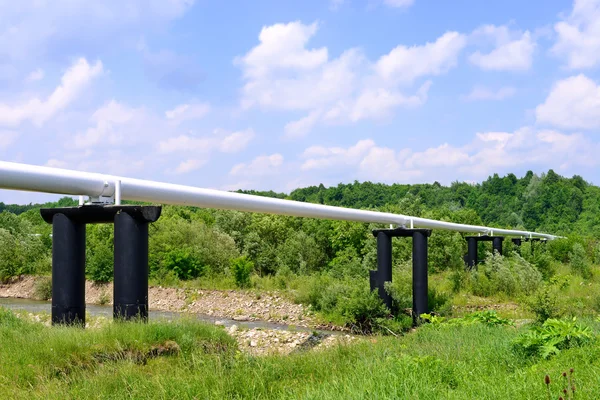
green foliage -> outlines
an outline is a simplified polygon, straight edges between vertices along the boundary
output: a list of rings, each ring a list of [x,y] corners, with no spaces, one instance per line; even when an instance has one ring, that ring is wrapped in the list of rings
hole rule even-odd
[[[530,311],[534,313],[538,322],[542,323],[549,319],[557,318],[561,316],[562,312],[558,299],[559,295],[556,287],[552,286],[544,285],[527,301],[527,305]]]
[[[205,274],[205,268],[201,261],[193,251],[193,250],[183,247],[185,248],[177,248],[169,250],[163,254],[162,266],[167,270],[173,271],[173,272],[179,279],[186,280],[193,279]]]
[[[246,256],[242,256],[232,260],[231,263],[231,268],[235,281],[236,285],[241,288],[246,288],[250,286],[250,276],[254,268],[254,264],[248,260]]]
[[[476,270],[470,272],[469,283],[471,289],[474,294],[480,296],[490,296],[501,293],[510,296],[523,294],[528,295],[534,292],[541,285],[542,279],[542,275],[537,269],[516,253],[514,253],[509,257],[488,253],[484,263],[478,266]]]
[[[582,277],[587,279],[591,278],[592,274],[591,268],[584,248],[580,243],[575,243],[572,248],[572,252],[569,253],[569,258],[571,267],[574,271],[582,276]]]
[[[489,326],[493,326],[514,325],[514,324],[511,320],[504,318],[498,316],[496,311],[492,310],[486,310],[482,311],[478,311],[464,317],[465,320],[484,324]]]
[[[571,320],[547,319],[541,326],[537,325],[532,327],[526,332],[520,335],[515,341],[515,346],[516,350],[530,356],[540,357],[546,359],[552,356],[560,353],[560,351],[571,347],[584,345],[592,342],[595,337],[591,331],[590,327],[578,324],[575,317]]]
[[[421,320],[429,323],[433,325],[449,324],[450,325],[466,325],[478,323],[490,326],[513,326],[514,324],[511,320],[504,318],[498,316],[496,310],[486,310],[484,311],[478,311],[459,318],[448,319],[445,317],[427,313],[421,315]]]
[[[114,249],[113,230],[111,225],[90,225],[87,229],[86,273],[88,279],[97,282],[107,282],[112,281],[114,273]]]
[[[34,287],[34,298],[38,300],[45,300],[43,301],[49,300],[52,296],[52,281],[51,277],[43,276],[36,279]]]

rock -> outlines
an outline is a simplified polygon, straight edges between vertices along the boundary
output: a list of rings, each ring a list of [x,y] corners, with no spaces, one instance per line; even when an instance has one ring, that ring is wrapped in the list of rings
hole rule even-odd
[[[235,316],[234,315],[233,320],[238,321],[248,321],[249,319],[249,317],[247,316],[241,315],[243,316]]]
[[[223,326],[225,325],[224,321],[220,320],[216,320],[218,321],[215,321],[215,325],[219,326]]]
[[[257,342],[255,340],[251,340],[253,341],[250,341],[250,347],[255,347],[257,346]]]
[[[238,326],[237,325],[233,325],[229,328],[229,332],[231,333],[235,333],[238,329]]]

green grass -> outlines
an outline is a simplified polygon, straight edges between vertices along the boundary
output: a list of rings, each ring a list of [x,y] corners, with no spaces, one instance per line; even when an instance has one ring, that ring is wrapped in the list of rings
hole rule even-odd
[[[327,350],[306,352],[284,356],[252,357],[238,352],[234,342],[219,328],[191,321],[111,324],[95,329],[46,327],[21,320],[10,313],[0,310],[0,398],[21,399],[119,399],[124,398],[157,399],[280,399],[284,398],[323,399],[547,399],[544,376],[549,373],[558,399],[558,378],[563,371],[574,367],[578,399],[595,399],[600,391],[600,348],[596,345],[565,350],[548,361],[522,356],[513,351],[512,342],[524,328],[498,326],[490,327],[480,324],[461,326],[427,325],[410,334],[399,337],[371,337],[351,345],[343,345]],[[176,342],[181,351],[157,355],[157,349],[174,347]],[[598,324],[588,321],[597,333]]]

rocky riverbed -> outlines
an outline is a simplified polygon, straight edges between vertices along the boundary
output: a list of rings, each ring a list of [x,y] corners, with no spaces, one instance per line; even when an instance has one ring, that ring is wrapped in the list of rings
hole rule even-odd
[[[315,329],[344,330],[340,327],[326,326],[319,324],[311,311],[299,304],[295,304],[276,293],[254,293],[250,291],[241,291],[229,290],[225,291],[153,287],[149,288],[149,305],[151,310],[155,310],[208,315],[216,317],[216,325],[226,325],[217,318],[233,319],[235,321],[261,321]],[[360,339],[354,336],[342,334],[330,334],[323,332],[312,332],[308,330],[254,328],[248,329],[238,324],[222,328],[238,341],[240,350],[255,355],[280,354],[289,354],[294,352],[323,349],[338,344],[346,344]],[[30,299],[34,297],[37,277],[27,276],[0,285],[0,297]],[[112,304],[112,284],[97,284],[86,281],[86,304]],[[20,313],[31,320],[50,325],[50,316],[32,313]],[[96,317],[89,320],[87,325],[90,329],[111,321],[105,317]]]

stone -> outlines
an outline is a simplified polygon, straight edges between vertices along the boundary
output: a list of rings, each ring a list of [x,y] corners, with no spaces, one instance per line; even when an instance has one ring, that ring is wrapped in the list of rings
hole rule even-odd
[[[233,320],[238,321],[248,321],[250,317],[242,315],[240,316],[235,316],[234,315]]]

